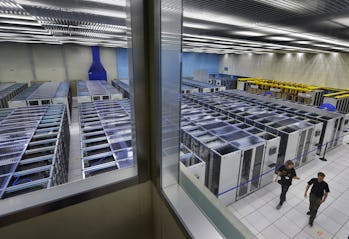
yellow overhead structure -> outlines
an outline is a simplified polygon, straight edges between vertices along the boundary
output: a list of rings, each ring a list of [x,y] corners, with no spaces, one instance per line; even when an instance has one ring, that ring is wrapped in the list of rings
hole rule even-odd
[[[259,78],[238,78],[238,89],[247,91],[247,92],[259,94],[264,94],[268,91],[272,92],[276,98],[282,98],[284,99],[302,103],[307,104],[319,106],[323,103],[325,98],[334,98],[338,99],[349,98],[349,90],[338,89],[334,88],[318,86],[311,85],[299,83],[289,82],[285,82],[274,80],[270,80]],[[328,102],[327,100],[324,102]]]
[[[330,97],[339,96],[344,94],[348,94],[349,92],[349,91],[346,90],[342,91],[344,90],[341,91],[327,94],[324,95],[324,97]]]

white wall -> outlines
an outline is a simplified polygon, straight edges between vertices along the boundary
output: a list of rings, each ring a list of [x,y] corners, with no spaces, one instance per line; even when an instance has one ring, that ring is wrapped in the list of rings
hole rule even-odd
[[[293,53],[291,54],[275,54],[269,55],[265,54],[261,55],[254,54],[250,55],[241,55],[231,54],[221,56],[219,73],[226,73],[236,75],[254,77],[290,82],[294,82],[333,87],[349,89],[349,54],[345,53],[341,54],[305,54]],[[228,71],[224,71],[224,67],[228,67]]]
[[[14,43],[0,43],[0,82],[18,82],[45,81],[79,80],[88,80],[88,70],[91,64],[92,58],[91,48],[87,46],[73,45],[75,44],[59,45],[31,44]],[[101,60],[108,74],[108,81],[117,77],[116,49],[114,48],[100,48]]]

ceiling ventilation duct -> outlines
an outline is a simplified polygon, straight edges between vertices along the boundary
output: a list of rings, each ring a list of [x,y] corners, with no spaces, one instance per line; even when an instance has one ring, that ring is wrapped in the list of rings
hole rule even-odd
[[[100,54],[99,47],[97,46],[93,46],[91,47],[92,51],[92,63],[89,69],[88,76],[89,74],[89,80],[103,80],[107,81],[107,75],[106,71],[103,66],[100,60]]]

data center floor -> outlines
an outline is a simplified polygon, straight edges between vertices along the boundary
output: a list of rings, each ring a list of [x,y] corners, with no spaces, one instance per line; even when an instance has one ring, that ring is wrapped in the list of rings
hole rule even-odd
[[[68,177],[68,182],[77,181],[82,179],[82,166],[80,152],[80,144],[79,123],[79,118],[77,98],[73,97],[72,115],[71,118],[70,133],[71,137],[70,144],[70,153]]]
[[[279,211],[276,208],[281,190],[279,183],[273,183],[238,201],[229,206],[228,209],[246,225],[258,238],[265,239],[274,239],[272,238],[285,239],[291,238],[300,239],[328,238],[339,239],[347,239],[349,235],[349,144],[349,136],[345,136],[343,145],[333,150],[326,154],[327,163],[316,159],[296,171],[301,180],[294,180],[287,194],[287,200]],[[316,176],[320,170],[326,174],[325,181],[329,184],[330,192],[326,201],[320,207],[312,228],[308,226],[308,216],[306,215],[309,205],[309,200],[304,198],[304,193],[307,181]]]

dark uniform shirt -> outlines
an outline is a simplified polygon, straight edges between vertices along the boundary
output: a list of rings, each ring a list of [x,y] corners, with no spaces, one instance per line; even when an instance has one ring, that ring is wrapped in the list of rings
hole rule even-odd
[[[284,165],[277,171],[281,173],[279,183],[283,185],[288,185],[289,187],[292,183],[292,178],[296,176],[296,172],[294,168],[290,169],[286,168],[286,166]]]
[[[328,185],[325,181],[320,182],[319,183],[317,178],[312,178],[308,183],[308,185],[313,185],[311,190],[311,194],[313,194],[317,196],[318,198],[322,199],[324,194],[324,192],[330,192]]]

